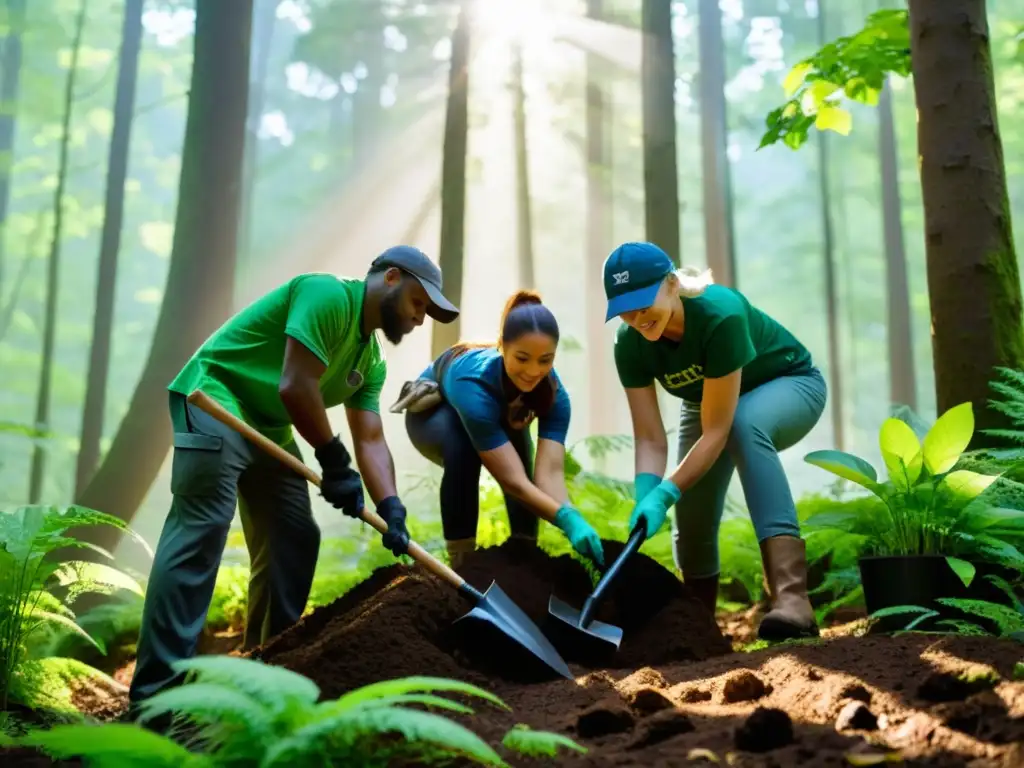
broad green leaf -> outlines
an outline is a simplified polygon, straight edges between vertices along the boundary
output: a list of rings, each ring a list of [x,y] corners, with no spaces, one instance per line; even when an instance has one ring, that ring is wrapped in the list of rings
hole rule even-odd
[[[923,448],[925,466],[932,475],[939,475],[948,472],[956,463],[969,444],[974,432],[975,425],[972,403],[968,401],[949,409],[939,417],[924,439]]]
[[[947,557],[946,561],[962,582],[965,587],[970,587],[976,573],[976,569],[974,565],[964,560],[953,557]]]
[[[825,100],[839,89],[839,86],[827,80],[815,80],[809,87],[807,92],[816,112],[826,107]]]
[[[792,68],[783,81],[783,88],[787,98],[791,97],[799,88],[802,84],[806,76],[812,70],[812,65],[808,62],[801,62]]]
[[[815,121],[815,126],[819,131],[830,130],[845,136],[849,134],[852,128],[852,115],[846,110],[840,107],[828,105],[823,105],[818,112]]]
[[[824,469],[838,476],[856,483],[873,491],[877,483],[877,475],[872,465],[866,461],[854,455],[836,450],[826,449],[808,453],[805,457],[806,462]]]
[[[565,735],[544,731],[537,731],[524,724],[517,724],[505,734],[502,744],[505,748],[527,756],[538,757],[556,757],[558,753],[558,747],[564,747],[584,754],[589,751]]]
[[[923,464],[923,459],[920,442],[911,427],[901,419],[889,418],[882,425],[879,435],[879,443],[881,454],[893,484],[902,490],[907,490],[918,480]]]
[[[84,630],[73,620],[66,616],[36,608],[30,615],[30,617],[50,622],[61,626],[84,638],[100,651],[105,651],[88,632]]]
[[[150,768],[170,767],[183,765],[192,766],[212,765],[212,758],[196,755],[167,737],[133,725],[118,723],[109,723],[101,726],[87,725],[64,725],[45,730],[36,730],[16,740],[19,746],[38,748],[53,756],[64,758],[73,757],[85,757],[99,765],[106,765],[110,759],[126,758]]]
[[[963,500],[973,499],[978,496],[997,480],[998,476],[982,474],[968,470],[956,470],[946,475],[943,480],[942,485],[946,488],[956,497]]]

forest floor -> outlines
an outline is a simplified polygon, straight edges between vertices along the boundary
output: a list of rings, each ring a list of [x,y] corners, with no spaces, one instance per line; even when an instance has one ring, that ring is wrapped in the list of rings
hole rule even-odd
[[[646,556],[637,555],[622,572],[621,581],[596,617],[624,628],[623,642],[615,654],[573,653],[571,645],[558,644],[576,679],[546,678],[494,639],[480,636],[470,623],[453,623],[468,610],[464,598],[420,570],[397,564],[379,570],[336,602],[318,610],[250,655],[308,676],[319,685],[326,699],[382,679],[423,674],[461,679],[491,691],[511,706],[511,713],[486,704],[474,706],[475,714],[454,716],[494,746],[515,723],[566,734],[589,749],[586,755],[563,751],[558,764],[566,766],[720,764],[738,767],[869,765],[900,754],[904,766],[1003,768],[1024,765],[1024,681],[1012,682],[1014,663],[1024,660],[1024,647],[1007,639],[912,633],[893,636],[865,634],[863,620],[826,628],[821,638],[744,651],[756,632],[756,609],[719,617],[717,625],[673,574]],[[581,565],[567,556],[552,558],[533,546],[511,542],[473,554],[459,572],[481,591],[494,581],[545,630],[550,593],[580,607],[591,585]],[[114,718],[124,706],[124,691],[83,691],[75,704],[102,719]],[[50,765],[32,753],[6,754],[4,766]],[[238,637],[207,638],[204,652],[230,652]],[[614,558],[623,545],[605,541],[605,557]],[[113,675],[124,684],[131,677],[130,663]],[[533,760],[508,753],[512,765],[531,765]]]

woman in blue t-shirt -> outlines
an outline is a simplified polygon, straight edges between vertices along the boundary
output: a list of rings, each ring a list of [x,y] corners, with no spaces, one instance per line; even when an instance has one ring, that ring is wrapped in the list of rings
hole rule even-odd
[[[459,343],[442,353],[405,392],[392,411],[407,408],[406,427],[411,441],[421,454],[444,469],[440,491],[442,522],[449,558],[454,568],[476,545],[481,467],[485,465],[503,489],[512,537],[536,540],[539,516],[560,528],[578,553],[603,565],[602,541],[591,525],[569,503],[564,474],[565,444],[571,413],[569,397],[553,367],[559,336],[557,320],[535,292],[519,291],[507,301],[502,317],[498,344]],[[535,462],[531,462],[532,442],[528,429],[535,417],[538,421],[538,442]]]

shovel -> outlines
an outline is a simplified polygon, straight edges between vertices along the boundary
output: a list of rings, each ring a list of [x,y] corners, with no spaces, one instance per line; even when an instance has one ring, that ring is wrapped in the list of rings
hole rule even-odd
[[[482,594],[449,567],[438,560],[415,542],[410,539],[407,552],[418,564],[471,600],[475,606],[457,621],[474,620],[485,622],[529,652],[535,657],[567,679],[574,679],[563,658],[535,624],[503,591],[494,581]],[[320,476],[301,461],[236,417],[203,392],[197,390],[188,396],[188,401],[225,425],[233,429],[318,487],[321,482]],[[388,526],[380,516],[364,507],[360,517],[383,535]]]
[[[615,650],[619,648],[623,634],[622,628],[592,619],[611,585],[624,565],[643,543],[646,537],[646,524],[642,519],[635,528],[619,556],[613,561],[579,611],[552,594],[549,599],[549,614],[562,622],[559,626],[571,628],[575,634],[585,636],[613,646]]]

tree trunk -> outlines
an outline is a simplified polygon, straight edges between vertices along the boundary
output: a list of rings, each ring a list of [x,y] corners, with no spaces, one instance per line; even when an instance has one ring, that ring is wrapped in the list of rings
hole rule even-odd
[[[603,264],[612,247],[612,205],[609,109],[603,84],[609,71],[597,55],[587,52],[586,57],[586,202],[586,260],[588,267],[584,271],[587,288],[584,295],[587,318],[586,354],[589,372],[588,380],[589,394],[588,434],[595,435],[613,433],[614,411],[609,404],[614,401],[616,378],[611,356],[611,340],[604,320],[606,307],[603,286]],[[601,21],[604,15],[604,0],[587,0],[587,15],[590,20]],[[603,457],[597,462],[602,470]]]
[[[111,346],[119,248],[123,223],[124,191],[129,155],[142,29],[143,0],[126,0],[123,19],[122,40],[114,108],[114,117],[108,162],[103,228],[101,238],[93,329],[79,450],[77,458],[75,496],[80,495],[97,467],[100,457]]]
[[[59,287],[61,244],[63,224],[63,200],[67,176],[71,121],[74,102],[74,86],[89,0],[82,0],[75,24],[74,37],[72,43],[70,65],[65,87],[63,120],[53,207],[53,226],[48,265],[42,353],[35,424],[35,429],[45,431],[49,429],[51,385]],[[30,468],[29,504],[39,504],[42,496],[46,454],[43,440],[35,440],[33,449]]]
[[[517,243],[519,267],[519,280],[521,288],[531,290],[535,288],[536,282],[534,263],[528,159],[522,48],[521,42],[516,41],[512,43],[512,81],[514,101],[514,117],[517,223]]]
[[[26,0],[6,0],[6,20],[9,31],[3,42],[2,61],[2,72],[0,80],[0,157],[6,158],[0,171],[0,306],[3,306],[4,286],[7,278],[5,244],[6,217],[9,205],[17,104],[20,81],[22,40],[26,16]],[[12,291],[8,300],[13,303],[17,296]]]
[[[126,414],[102,464],[76,503],[103,511],[130,522],[143,501],[166,456],[171,439],[167,386],[203,340],[231,315],[239,215],[253,1],[196,0],[194,52],[171,261],[164,298],[149,355]],[[121,536],[104,527],[84,531],[86,539],[112,550]]]
[[[837,449],[846,450],[845,436],[843,371],[840,341],[838,296],[836,274],[835,240],[830,191],[830,142],[826,132],[820,131],[817,136],[818,166],[823,242],[823,259],[828,343],[830,412],[834,443]],[[823,5],[819,4],[817,11],[818,48],[827,44],[826,29]]]
[[[712,270],[716,283],[738,288],[737,271],[735,261],[735,244],[731,186],[731,172],[727,152],[728,122],[727,124],[725,89],[726,80],[725,47],[722,30],[721,11],[718,0],[700,0],[698,24],[699,34],[699,92],[701,128],[703,213],[705,228],[706,265]]]
[[[441,200],[441,230],[439,252],[439,265],[442,270],[446,296],[458,307],[461,303],[465,232],[466,169],[468,136],[468,68],[470,49],[470,22],[471,0],[462,0],[452,40],[443,148]],[[433,358],[459,340],[461,322],[457,319],[449,324],[433,323],[431,353]]]
[[[916,411],[917,400],[914,350],[912,340],[909,287],[901,214],[902,210],[898,177],[898,162],[891,88],[887,80],[879,96],[879,159],[881,176],[883,211],[883,225],[887,283],[887,317],[890,384],[890,399],[893,404],[903,404]]]
[[[253,262],[251,250],[252,236],[252,214],[254,194],[257,186],[259,146],[259,131],[265,103],[267,73],[276,19],[277,0],[254,0],[253,43],[251,56],[245,144],[243,159],[243,185],[242,206],[239,218],[239,254],[244,265],[252,270]],[[248,280],[248,275],[244,273],[243,278]],[[247,289],[240,292],[246,295]]]
[[[681,256],[676,144],[674,51],[671,24],[672,13],[670,0],[642,0],[642,30],[643,34],[641,68],[643,154],[645,201],[645,228],[647,240],[659,246],[679,265]]]
[[[1005,425],[1000,415],[987,406],[994,366],[1024,367],[1024,333],[1019,272],[1014,247],[1002,147],[998,128],[985,0],[909,0],[909,10],[913,79],[918,115],[918,151],[925,219],[925,234],[937,405],[939,414],[964,401],[973,401],[977,430]],[[976,445],[989,443],[976,432]]]

